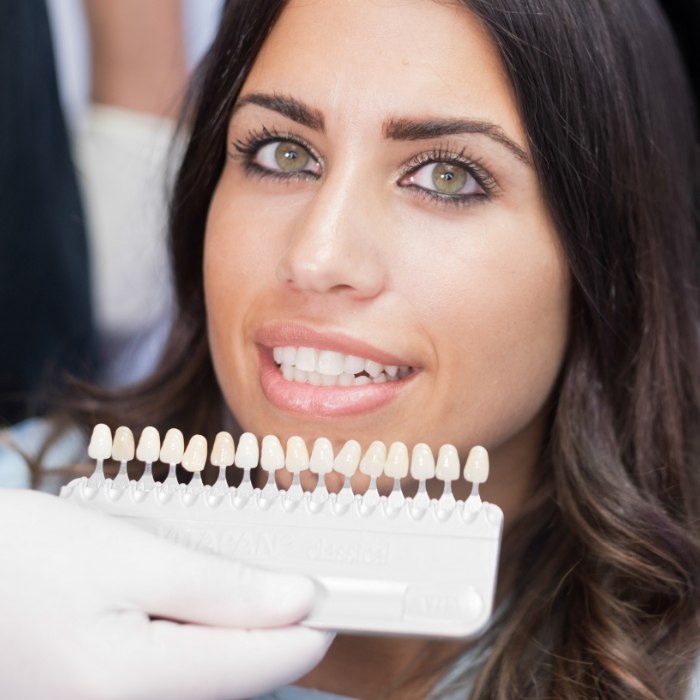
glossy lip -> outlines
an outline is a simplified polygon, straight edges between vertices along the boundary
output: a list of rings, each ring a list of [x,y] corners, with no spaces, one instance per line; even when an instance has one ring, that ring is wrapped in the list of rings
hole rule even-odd
[[[370,412],[383,407],[396,398],[419,374],[419,369],[409,361],[387,353],[368,344],[340,333],[321,333],[301,324],[289,322],[265,325],[255,336],[260,365],[260,381],[262,390],[267,400],[279,409],[312,418],[348,417]],[[414,370],[408,377],[389,382],[347,387],[331,386],[315,386],[286,381],[272,358],[272,347],[296,346],[311,347],[321,350],[331,350],[372,360],[385,365],[411,366]]]

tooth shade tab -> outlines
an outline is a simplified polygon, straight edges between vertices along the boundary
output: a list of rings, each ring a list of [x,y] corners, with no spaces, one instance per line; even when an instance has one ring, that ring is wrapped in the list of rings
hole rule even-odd
[[[160,461],[172,465],[180,464],[184,451],[184,438],[182,432],[176,428],[172,428],[167,431],[162,444],[160,452]]]
[[[260,466],[266,471],[271,473],[285,466],[285,457],[283,449],[279,439],[274,435],[267,435],[263,437],[261,445]]]
[[[88,448],[88,455],[91,459],[98,460],[110,459],[112,452],[112,445],[113,443],[111,429],[105,424],[101,423],[94,426]]]
[[[464,470],[464,476],[466,480],[474,484],[479,484],[483,483],[488,479],[489,473],[489,458],[487,450],[481,446],[476,446],[471,449],[466,462]]]
[[[329,473],[333,471],[334,455],[332,444],[328,438],[320,437],[315,440],[309,462],[310,472],[322,475]]]
[[[460,461],[457,449],[453,444],[445,444],[440,447],[436,463],[435,475],[439,479],[446,482],[450,482],[459,479],[460,475]]]
[[[156,428],[151,426],[146,426],[142,432],[136,450],[136,458],[141,461],[147,464],[151,464],[158,460],[160,452],[160,436]]]
[[[133,459],[135,451],[134,439],[132,431],[127,426],[119,426],[115,432],[112,447],[112,458],[121,462],[126,462]]]
[[[358,469],[361,453],[361,445],[355,440],[348,440],[339,451],[334,461],[334,471],[349,477],[353,476]]]
[[[194,435],[190,440],[184,453],[182,459],[182,465],[188,472],[201,472],[205,467],[207,456],[207,442],[205,437],[201,435]]]
[[[216,434],[210,457],[210,461],[212,465],[221,468],[225,468],[233,465],[235,454],[235,447],[232,435],[226,431],[222,431]]]
[[[259,457],[259,449],[256,437],[251,432],[245,432],[240,436],[238,447],[236,451],[234,462],[237,467],[246,470],[251,470],[257,466]]]
[[[285,467],[293,474],[297,474],[308,469],[309,465],[309,457],[307,448],[303,439],[298,436],[293,436],[288,439],[285,460]]]
[[[400,479],[406,477],[409,472],[409,461],[408,450],[406,446],[403,442],[395,442],[390,445],[384,470],[386,476],[396,479]]]
[[[368,476],[376,478],[384,472],[384,467],[386,460],[386,447],[384,443],[378,440],[372,442],[362,458],[359,466],[360,472]]]
[[[414,479],[423,481],[435,477],[435,463],[431,448],[425,443],[418,443],[413,447],[410,468],[411,475]]]

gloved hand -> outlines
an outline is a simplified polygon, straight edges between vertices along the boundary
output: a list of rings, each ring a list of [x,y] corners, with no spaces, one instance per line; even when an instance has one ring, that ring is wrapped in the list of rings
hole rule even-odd
[[[292,625],[306,614],[313,603],[314,585],[303,577],[267,572],[175,545],[118,520],[80,508],[74,504],[34,491],[0,490],[0,697],[15,700],[97,700],[122,699],[193,700],[245,698],[285,684],[306,672],[322,658],[331,639],[328,634]]]

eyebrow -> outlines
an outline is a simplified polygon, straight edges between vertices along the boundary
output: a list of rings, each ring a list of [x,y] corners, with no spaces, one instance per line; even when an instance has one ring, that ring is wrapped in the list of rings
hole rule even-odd
[[[502,128],[495,124],[486,121],[463,119],[433,119],[417,120],[401,118],[387,120],[382,131],[385,137],[394,140],[409,141],[429,139],[442,136],[468,133],[485,135],[508,149],[521,161],[529,166],[533,165],[531,158],[524,149],[506,135]]]
[[[519,160],[529,166],[533,166],[531,158],[523,148],[505,134],[502,128],[490,122],[480,120],[460,119],[423,119],[391,118],[384,123],[382,131],[385,138],[398,141],[410,141],[425,140],[447,135],[472,134],[480,134],[488,137],[509,150]],[[323,132],[325,128],[323,114],[318,110],[308,106],[298,99],[283,95],[254,92],[241,97],[234,106],[233,113],[247,105],[252,104],[277,112],[295,122],[314,130]]]
[[[275,111],[292,120],[302,125],[317,131],[324,131],[325,126],[322,112],[307,106],[302,102],[294,98],[275,94],[257,93],[250,93],[239,99],[234,106],[233,114],[245,105],[252,104]]]

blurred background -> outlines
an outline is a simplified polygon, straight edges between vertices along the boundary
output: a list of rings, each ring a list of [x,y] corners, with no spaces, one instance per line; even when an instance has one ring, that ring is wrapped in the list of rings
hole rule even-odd
[[[0,0],[0,69],[6,96],[0,103],[0,330],[0,424],[12,423],[44,411],[43,390],[68,372],[111,386],[141,379],[152,367],[168,329],[170,317],[170,289],[165,242],[168,185],[179,156],[179,144],[173,140],[176,121],[191,71],[209,46],[218,25],[222,0]]]

